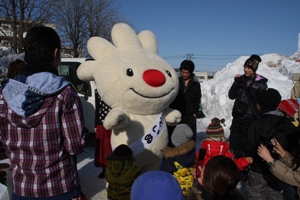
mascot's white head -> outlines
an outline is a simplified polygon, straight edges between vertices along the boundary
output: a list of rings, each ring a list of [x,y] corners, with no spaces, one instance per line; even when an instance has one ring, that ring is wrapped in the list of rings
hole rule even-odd
[[[142,115],[149,115],[159,113],[170,105],[176,96],[179,88],[178,79],[176,72],[172,67],[157,54],[157,43],[155,35],[151,31],[145,30],[137,35],[131,27],[123,23],[117,23],[112,30],[112,38],[113,44],[103,38],[97,37],[93,37],[89,39],[87,46],[89,53],[95,59],[81,64],[76,73],[80,79],[86,81],[94,80],[100,96],[111,108],[119,108],[133,114]]]

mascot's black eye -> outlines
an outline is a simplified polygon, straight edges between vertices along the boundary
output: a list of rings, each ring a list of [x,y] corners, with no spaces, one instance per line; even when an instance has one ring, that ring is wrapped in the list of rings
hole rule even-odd
[[[127,68],[127,75],[129,76],[133,76],[133,71],[130,67],[128,70]]]
[[[172,75],[167,69],[166,73],[167,73],[169,77],[172,77]]]

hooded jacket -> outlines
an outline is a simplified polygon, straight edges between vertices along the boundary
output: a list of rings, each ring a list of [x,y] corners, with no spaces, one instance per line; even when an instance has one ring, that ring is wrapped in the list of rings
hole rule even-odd
[[[190,141],[176,148],[166,147],[166,148],[162,150],[163,156],[164,156],[161,167],[161,170],[164,171],[168,172],[172,174],[177,171],[177,169],[174,163],[174,162],[178,162],[181,165],[186,168],[193,167],[195,166],[195,147],[196,145],[194,141]]]
[[[0,93],[0,131],[1,141],[6,149],[7,154],[10,159],[12,174],[14,185],[13,192],[20,196],[33,197],[46,197],[58,195],[66,193],[79,187],[79,178],[76,167],[73,160],[75,155],[83,151],[85,144],[85,138],[86,130],[84,126],[84,119],[80,100],[74,88],[63,78],[49,72],[40,72],[26,76],[22,74],[13,79],[9,79],[1,88]]]
[[[195,147],[196,145],[194,141],[190,141],[178,147],[174,148],[166,147],[162,152],[164,157],[161,166],[161,171],[165,171],[170,173],[173,174],[179,183],[181,188],[184,195],[185,196],[187,196],[194,183],[194,178],[193,174],[195,167]]]
[[[197,162],[199,159],[199,153],[204,150],[205,154],[203,162],[203,166],[205,166],[208,161],[214,156],[223,155],[233,160],[241,171],[245,169],[249,164],[246,159],[245,157],[237,158],[236,159],[233,153],[234,152],[231,152],[227,138],[223,137],[207,137],[202,141],[201,146],[201,147],[197,153],[196,156]]]
[[[130,199],[130,194],[131,188],[133,183],[139,175],[140,173],[140,169],[136,167],[133,163],[133,157],[131,156],[126,156],[122,157],[111,154],[111,155],[107,156],[108,164],[108,165],[105,171],[105,176],[108,183],[107,194],[108,199],[117,200],[123,200]]]

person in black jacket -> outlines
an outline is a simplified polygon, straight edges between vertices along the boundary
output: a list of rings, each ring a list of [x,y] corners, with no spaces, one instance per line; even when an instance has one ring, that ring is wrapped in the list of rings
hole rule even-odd
[[[262,144],[268,147],[273,154],[274,158],[279,158],[273,150],[273,145],[271,139],[275,137],[282,147],[286,149],[288,145],[287,138],[295,127],[286,116],[280,111],[277,108],[281,100],[281,96],[279,92],[273,88],[269,88],[259,94],[257,101],[257,107],[259,111],[260,118],[253,121],[251,124],[247,133],[247,144],[245,148],[246,157],[247,155],[253,157],[253,162],[250,166],[250,169],[248,174],[247,189],[249,199],[283,199],[282,191],[287,189],[288,185],[277,178],[270,172],[269,167],[273,163],[268,163],[261,159],[257,152],[258,147]]]
[[[234,77],[234,82],[231,87],[228,93],[229,99],[235,100],[232,111],[232,115],[233,119],[230,129],[230,135],[229,139],[230,147],[233,150],[234,154],[237,158],[241,157],[245,157],[244,153],[243,148],[245,144],[246,133],[252,121],[258,117],[256,105],[257,101],[257,97],[259,93],[267,88],[267,83],[268,79],[258,74],[255,73],[258,68],[259,62],[261,62],[261,58],[257,55],[251,55],[251,57],[246,60],[244,64],[244,75],[239,74]]]
[[[196,142],[196,134],[197,130],[196,121],[197,114],[199,110],[199,106],[201,98],[201,89],[200,84],[197,78],[193,72],[195,67],[193,62],[190,60],[183,60],[180,66],[180,71],[181,75],[179,77],[179,91],[177,96],[174,100],[169,107],[177,110],[181,112],[182,118],[181,123],[187,124],[191,128],[193,132],[192,140]],[[168,126],[169,140],[169,146],[173,146],[171,139],[171,135],[175,127]]]

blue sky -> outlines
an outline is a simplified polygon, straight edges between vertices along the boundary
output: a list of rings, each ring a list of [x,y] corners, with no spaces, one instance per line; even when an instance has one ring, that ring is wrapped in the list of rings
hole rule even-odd
[[[158,54],[174,67],[179,67],[182,60],[186,59],[188,54],[193,54],[192,59],[196,66],[196,71],[206,71],[210,72],[220,70],[225,67],[227,63],[232,62],[241,56],[249,56],[254,53],[260,55],[272,53],[276,53],[289,56],[297,52],[298,46],[298,35],[300,32],[300,0],[252,0],[250,1],[242,0],[136,0],[117,0],[116,2],[120,7],[121,12],[137,32],[144,30],[150,30],[156,35],[158,43]]]

